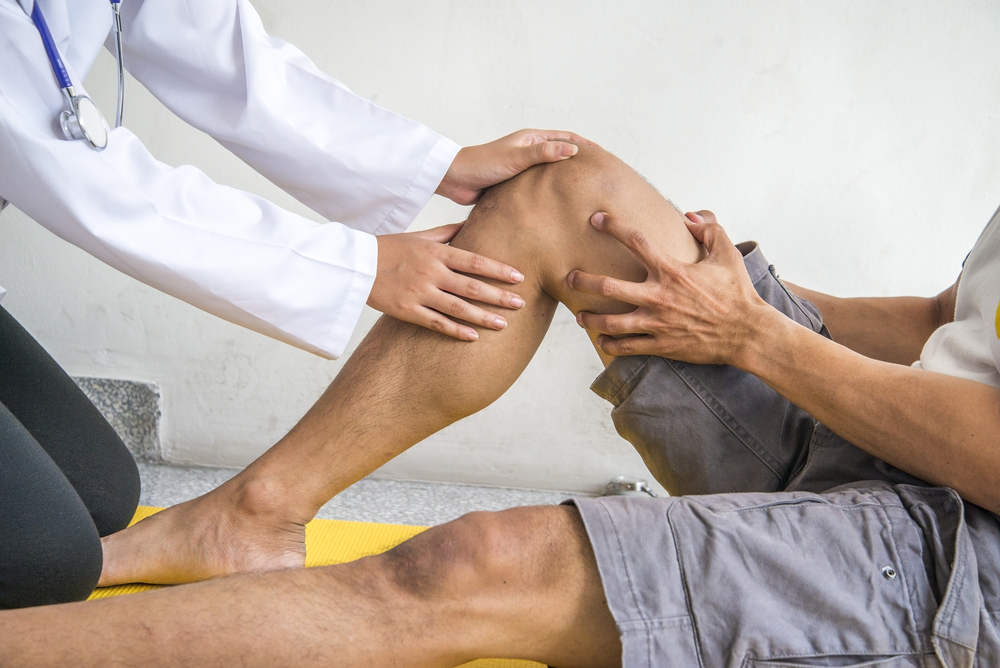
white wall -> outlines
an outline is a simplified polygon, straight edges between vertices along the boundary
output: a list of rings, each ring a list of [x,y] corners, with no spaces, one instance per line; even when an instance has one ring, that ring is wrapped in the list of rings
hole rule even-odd
[[[447,0],[409,1],[256,0],[268,30],[291,41],[359,93],[467,144],[486,141],[524,126],[570,128],[600,143],[636,167],[682,208],[713,208],[734,239],[756,238],[785,278],[840,295],[933,294],[953,282],[965,255],[1000,198],[1000,6],[992,2],[710,2],[650,0],[606,3],[533,0],[494,3]],[[72,374],[156,381],[163,392],[163,445],[171,461],[245,465],[287,430],[335,375],[340,363],[327,362],[213,318],[112,271],[10,209],[0,219],[0,283],[11,291],[4,303]],[[614,474],[645,474],[641,461],[612,429],[605,404],[586,390],[601,366],[564,309],[525,376],[494,406],[418,446],[378,472],[384,476],[565,489],[597,490]],[[131,81],[127,124],[167,164],[194,163],[221,182],[262,193],[302,213],[304,209],[201,134],[186,127]],[[112,59],[104,54],[86,83],[107,112],[115,95]],[[437,200],[416,221],[421,228],[461,219],[465,210]],[[369,312],[354,340],[374,321]]]

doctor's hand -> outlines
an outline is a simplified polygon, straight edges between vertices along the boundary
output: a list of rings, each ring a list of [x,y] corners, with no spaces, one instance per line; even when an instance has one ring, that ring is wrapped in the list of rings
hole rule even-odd
[[[637,283],[575,271],[568,276],[569,284],[576,290],[636,305],[636,311],[619,315],[602,315],[581,311],[577,316],[578,323],[590,331],[599,333],[596,343],[601,350],[612,356],[653,355],[699,364],[739,364],[740,356],[755,336],[759,335],[772,310],[758,295],[746,270],[741,253],[730,240],[711,212],[687,213],[686,223],[690,232],[708,251],[707,257],[694,264],[682,262],[651,246],[646,235],[603,212],[594,214],[591,221],[596,228],[618,239],[644,264],[648,274],[645,282]]]
[[[470,274],[514,284],[522,281],[524,277],[512,267],[480,255],[446,245],[461,230],[463,222],[418,232],[378,236],[378,266],[375,281],[367,303],[371,307],[395,318],[419,325],[461,340],[474,341],[478,339],[477,330],[454,320],[461,320],[496,330],[503,329],[507,325],[505,318],[466,301],[471,300],[510,309],[519,309],[525,304],[521,296],[463,274]]]
[[[524,129],[489,143],[462,148],[458,154],[435,192],[462,205],[475,204],[486,188],[504,181],[537,164],[555,162],[570,158],[578,152],[576,144],[597,145],[571,132]]]

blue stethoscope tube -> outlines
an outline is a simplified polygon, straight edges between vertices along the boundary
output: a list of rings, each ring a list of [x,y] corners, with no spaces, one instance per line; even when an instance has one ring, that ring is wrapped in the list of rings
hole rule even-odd
[[[70,77],[42,13],[40,6],[36,2],[31,13],[31,18],[39,32],[46,52],[60,87],[65,90],[73,87]]]
[[[40,35],[55,77],[69,104],[69,109],[60,113],[60,124],[67,140],[83,140],[96,150],[103,150],[107,144],[108,127],[96,105],[87,95],[77,95],[68,72],[49,29],[40,6],[37,2],[32,2],[30,16]],[[122,51],[122,31],[120,11],[120,0],[110,0],[114,14],[114,25],[118,74],[118,90],[115,127],[121,127],[124,107],[124,87],[125,81]],[[26,2],[21,2],[23,8],[27,11]]]

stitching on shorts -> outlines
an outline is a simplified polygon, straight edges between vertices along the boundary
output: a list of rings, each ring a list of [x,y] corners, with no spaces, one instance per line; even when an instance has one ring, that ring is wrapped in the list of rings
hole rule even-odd
[[[956,548],[951,580],[956,585],[956,591],[948,593],[950,600],[948,610],[945,614],[947,621],[943,618],[941,622],[945,622],[945,629],[949,635],[945,638],[950,642],[962,646],[974,651],[976,649],[956,641],[950,637],[953,629],[954,619],[962,592],[965,586],[965,572],[966,542],[961,539],[961,527],[964,521],[956,533]]]
[[[786,490],[790,487],[799,483],[804,476],[805,472],[810,469],[810,465],[817,456],[817,452],[821,446],[816,442],[819,435],[819,428],[823,424],[814,419],[814,425],[808,441],[805,445],[806,451],[806,456],[799,466],[789,474],[788,478],[782,484],[782,489]]]
[[[633,602],[634,609],[636,610],[645,629],[645,636],[647,648],[647,666],[653,667],[652,658],[652,640],[647,618],[644,613],[645,612],[639,604],[638,599],[632,579],[621,537],[617,524],[612,517],[610,512],[604,504],[597,504],[607,516],[608,521],[611,527],[614,532],[619,551],[619,556]]]
[[[664,630],[672,630],[685,627],[690,627],[691,621],[686,615],[681,617],[666,617],[650,618],[648,622],[644,620],[636,620],[620,623],[619,627],[624,629],[629,632],[636,631],[646,631],[647,629]]]
[[[740,423],[697,378],[690,370],[679,365],[676,361],[664,358],[666,362],[689,388],[730,432],[743,444],[745,448],[761,461],[776,477],[780,484],[782,477],[778,470],[782,466],[778,460],[768,461],[770,457],[762,444],[747,431],[743,427]]]
[[[629,388],[633,386],[632,380],[641,373],[646,370],[653,358],[652,356],[646,356],[636,369],[618,382],[616,383],[617,388],[611,395],[614,399],[614,403],[616,407],[620,406],[631,392]]]
[[[807,311],[801,302],[808,301],[793,294],[782,281],[772,274],[775,281],[789,298],[798,311],[804,316],[810,324],[810,328],[815,332],[819,333],[823,326],[822,315],[818,317]],[[819,327],[815,327],[818,323]]]
[[[778,285],[792,304],[806,319],[810,324],[810,328],[819,333],[822,329],[824,325],[821,312],[818,316],[811,313],[804,307],[804,302],[812,303],[805,299],[797,296],[789,290],[787,286],[779,279],[773,264],[769,264],[764,273],[759,280],[753,282],[755,289],[758,283],[765,280],[769,277]],[[815,311],[819,312],[818,307]]]
[[[680,542],[673,523],[670,516],[673,511],[680,503],[670,505],[665,514],[675,546],[675,555],[677,560],[679,573],[684,593],[685,601],[685,605],[691,624],[691,628],[692,638],[699,666],[704,667],[704,661],[701,650],[698,629],[698,624],[693,612],[691,604],[691,596],[682,554],[679,548]]]
[[[891,546],[893,558],[898,565],[898,569],[902,574],[901,581],[906,590],[906,599],[909,604],[909,620],[915,639],[920,639],[920,634],[917,627],[915,610],[917,606],[915,599],[916,593],[910,582],[910,578],[907,571],[903,569],[904,565],[895,539],[895,527],[890,515],[886,510],[891,505],[883,504],[879,504],[880,509],[885,523],[890,530],[887,532],[888,540]],[[902,507],[901,504],[895,507]]]
[[[849,511],[860,510],[874,507],[878,508],[889,507],[893,507],[904,508],[900,505],[894,505],[882,504],[875,502],[865,502],[848,505],[840,505],[808,498],[804,498],[799,500],[782,503],[761,504],[754,506],[743,508],[737,508],[718,511],[720,514],[725,513],[740,513],[756,511],[768,509],[775,509],[788,507],[807,506],[823,507],[845,511]]]
[[[758,657],[748,653],[745,657],[743,666],[748,666],[751,661],[766,664],[789,659],[808,659],[834,657],[857,657],[864,658],[868,662],[880,660],[893,660],[905,657],[919,657],[932,656],[934,652],[922,651],[914,651],[910,648],[900,650],[889,649],[887,653],[883,651],[875,652],[852,651],[805,654],[777,654],[764,657]]]

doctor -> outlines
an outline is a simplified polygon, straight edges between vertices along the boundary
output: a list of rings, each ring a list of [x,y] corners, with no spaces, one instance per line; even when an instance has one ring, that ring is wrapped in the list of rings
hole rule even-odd
[[[536,164],[569,158],[577,152],[570,133],[525,130],[485,145],[462,148],[422,126],[371,104],[322,72],[299,50],[267,34],[248,0],[50,0],[0,0],[0,209],[9,201],[50,231],[132,277],[227,320],[327,358],[341,355],[366,303],[390,315],[471,342],[477,332],[461,321],[501,330],[506,323],[500,311],[524,304],[516,294],[466,275],[471,274],[513,284],[523,279],[515,268],[446,245],[461,225],[408,234],[403,232],[434,193],[471,205],[484,189]],[[98,537],[121,529],[133,513],[139,489],[135,467],[113,432],[38,344],[0,307],[0,608],[69,600],[88,594],[102,568]],[[259,197],[215,183],[193,166],[171,167],[158,162],[124,126],[110,131],[81,85],[101,46],[105,44],[140,82],[178,116],[217,140],[263,175],[331,222],[319,225]]]

